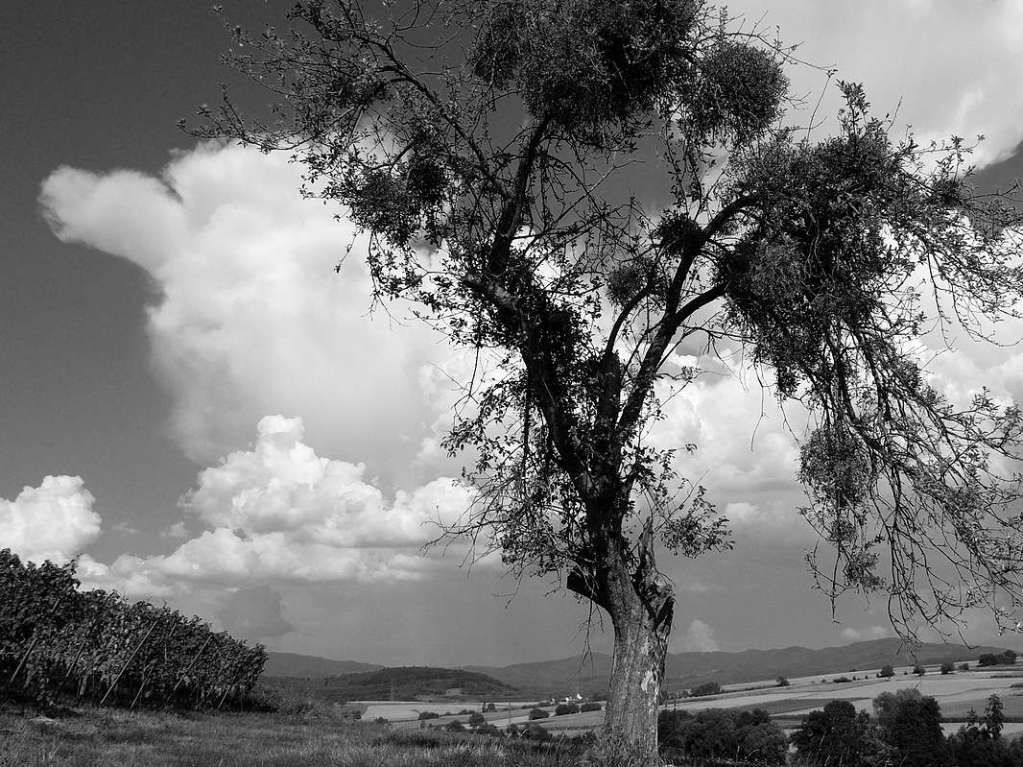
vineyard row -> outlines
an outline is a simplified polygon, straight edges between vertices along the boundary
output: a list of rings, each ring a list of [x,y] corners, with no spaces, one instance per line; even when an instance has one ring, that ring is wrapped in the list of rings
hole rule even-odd
[[[43,705],[65,700],[117,706],[168,705],[195,708],[219,708],[238,702],[253,688],[267,659],[262,645],[251,647],[223,632],[215,632],[198,617],[187,618],[172,609],[143,602],[131,603],[115,591],[79,590],[74,561],[60,567],[48,561],[38,565],[22,561],[8,549],[0,549],[0,696],[27,698]]]

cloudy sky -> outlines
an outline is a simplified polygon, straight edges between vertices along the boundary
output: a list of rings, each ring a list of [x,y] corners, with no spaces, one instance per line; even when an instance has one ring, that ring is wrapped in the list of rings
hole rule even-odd
[[[228,40],[205,0],[91,0],[86,4],[41,0],[0,7],[0,124],[5,182],[0,189],[0,376],[0,543],[34,560],[78,557],[84,582],[166,602],[275,649],[392,664],[499,664],[568,656],[584,646],[587,609],[544,582],[514,582],[490,558],[468,568],[463,547],[423,554],[420,547],[465,506],[467,493],[452,481],[460,467],[437,450],[453,397],[448,383],[465,365],[439,338],[400,313],[370,312],[365,271],[355,256],[332,271],[356,233],[330,209],[296,196],[298,172],[281,157],[198,144],[174,126],[233,76],[217,62]],[[805,572],[802,553],[813,541],[796,513],[795,444],[769,396],[737,364],[732,375],[707,375],[675,400],[658,440],[701,445],[689,470],[700,476],[735,527],[735,551],[708,560],[664,562],[680,593],[672,650],[827,645],[886,635],[883,602],[843,601],[837,622]],[[1023,59],[1023,5],[1015,0],[872,0],[855,4],[814,0],[740,0],[729,8],[803,46],[801,57],[864,83],[878,112],[890,112],[922,137],[986,135],[976,156],[982,185],[1000,185],[1023,172]],[[1023,354],[963,346],[937,360],[934,380],[953,396],[964,396],[984,383],[1006,400],[1023,394]],[[289,2],[236,1],[225,6],[234,18],[260,26]],[[827,82],[819,69],[793,73],[794,86],[813,105]],[[971,637],[990,639],[990,626],[978,618]],[[820,115],[832,110],[835,95],[826,89]],[[593,648],[607,649],[598,631]]]

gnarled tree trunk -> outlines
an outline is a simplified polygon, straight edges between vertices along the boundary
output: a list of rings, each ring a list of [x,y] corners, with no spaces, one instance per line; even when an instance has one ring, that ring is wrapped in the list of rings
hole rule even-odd
[[[610,767],[643,767],[659,764],[657,726],[659,697],[663,680],[668,640],[672,622],[674,603],[673,589],[654,566],[652,534],[649,524],[635,547],[638,558],[627,557],[623,540],[613,542],[602,558],[602,565],[588,578],[582,578],[578,572],[568,580],[568,588],[598,603],[610,616],[614,632],[613,660],[602,736],[604,761]]]
[[[657,625],[637,595],[634,604],[629,606],[622,615],[612,617],[614,628],[614,647],[608,699],[605,713],[604,732],[605,747],[608,757],[608,764],[623,765],[657,765],[658,744],[657,727],[659,697],[664,675],[664,669],[670,623]]]

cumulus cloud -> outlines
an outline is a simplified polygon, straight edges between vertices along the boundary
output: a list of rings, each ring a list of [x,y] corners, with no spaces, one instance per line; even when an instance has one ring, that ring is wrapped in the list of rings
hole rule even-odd
[[[979,133],[987,136],[974,158],[981,166],[1006,156],[1023,140],[1023,123],[1005,117],[1023,112],[1023,94],[1017,85],[1023,75],[1023,63],[1018,54],[1023,45],[1023,4],[1009,0],[980,3],[934,2],[930,0],[868,0],[856,3],[827,3],[802,0],[738,0],[728,4],[732,14],[744,14],[748,26],[759,20],[770,36],[779,28],[783,41],[802,44],[798,56],[821,67],[838,67],[838,79],[863,83],[877,112],[895,114],[897,125],[911,124],[920,139],[940,138],[955,134],[972,142]],[[804,66],[790,69],[795,94],[806,97],[805,122],[826,80],[824,73]],[[816,118],[832,115],[839,104],[837,90],[832,86]]]
[[[716,503],[735,530],[754,530],[758,533],[786,534],[805,526],[795,509],[806,501],[796,481],[799,462],[799,450],[795,437],[805,429],[806,413],[798,405],[782,410],[770,391],[763,389],[750,369],[737,364],[736,371],[720,373],[720,365],[714,360],[686,359],[686,366],[702,366],[710,371],[677,392],[671,394],[667,385],[660,390],[665,418],[651,426],[649,440],[660,449],[676,448],[676,467],[682,477],[708,488],[708,499]],[[691,454],[681,448],[688,443],[697,449]]]
[[[671,638],[672,652],[710,652],[719,650],[719,646],[715,636],[715,632],[709,624],[697,619],[692,621],[686,631]]]
[[[255,587],[238,589],[230,593],[217,615],[224,628],[231,634],[252,640],[258,640],[279,637],[294,630],[293,626],[283,617],[280,593],[265,585]]]
[[[9,548],[25,560],[40,563],[46,559],[62,564],[73,558],[100,535],[101,517],[93,510],[94,498],[86,488],[80,476],[46,476],[38,488],[25,487],[13,501],[0,499],[0,548]]]
[[[422,547],[439,536],[443,526],[456,521],[470,507],[472,491],[448,478],[438,478],[409,492],[397,491],[391,500],[376,486],[364,478],[365,466],[322,457],[304,442],[303,419],[269,415],[259,421],[257,440],[250,450],[232,452],[217,465],[200,472],[197,487],[183,499],[183,507],[207,528],[168,554],[145,557],[122,555],[108,566],[90,559],[82,561],[82,579],[94,586],[116,587],[133,595],[164,596],[190,584],[239,586],[255,582],[313,582],[403,580],[422,578],[438,566],[435,556],[424,553]]]
[[[286,412],[303,417],[310,426],[310,441],[319,448],[369,462],[375,473],[399,483],[408,479],[400,475],[433,427],[439,411],[424,394],[419,371],[448,355],[435,333],[416,321],[399,328],[401,306],[369,316],[372,286],[363,258],[365,245],[349,222],[335,220],[336,210],[299,196],[300,170],[281,155],[265,156],[253,149],[207,144],[177,154],[158,179],[127,170],[98,174],[63,166],[43,182],[40,202],[56,235],[65,242],[78,242],[137,264],[147,272],[159,292],[146,321],[154,370],[173,400],[171,431],[186,454],[200,462],[209,462],[244,444],[252,424],[266,413]],[[333,269],[344,258],[340,276]]]
[[[886,638],[892,636],[893,632],[890,626],[876,625],[862,628],[846,627],[842,629],[841,634],[842,639],[851,642],[862,641]]]

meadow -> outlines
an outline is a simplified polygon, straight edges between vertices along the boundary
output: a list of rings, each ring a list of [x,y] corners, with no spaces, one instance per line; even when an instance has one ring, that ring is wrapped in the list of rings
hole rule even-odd
[[[0,767],[311,767],[318,764],[339,767],[572,767],[585,762],[585,743],[559,741],[542,743],[436,731],[404,733],[376,723],[340,723],[328,717],[287,717],[276,714],[233,713],[207,714],[130,713],[122,711],[92,709],[59,719],[29,718],[13,713],[0,713]]]

